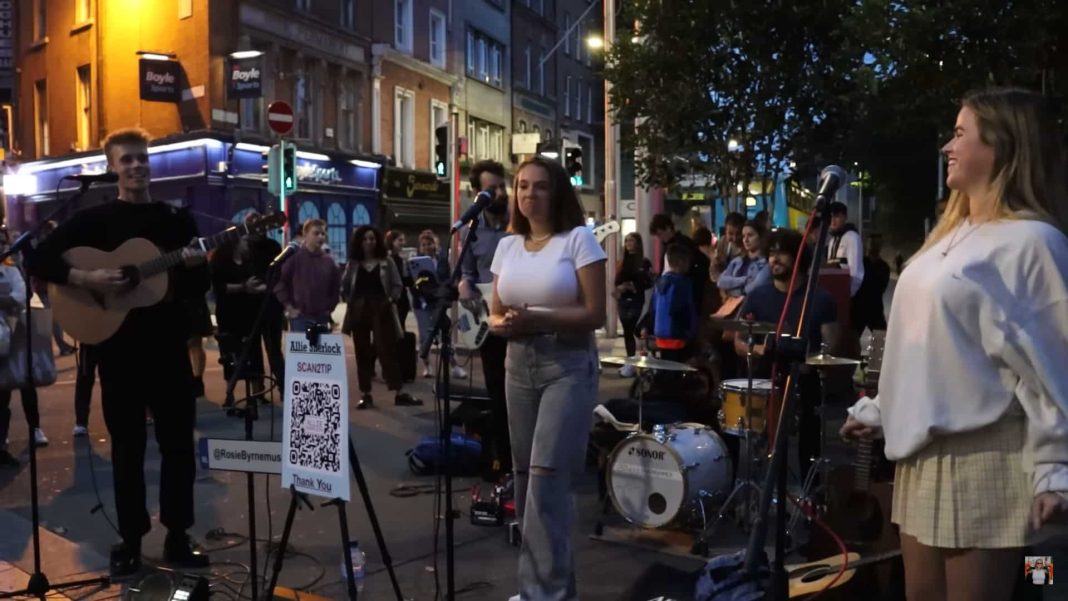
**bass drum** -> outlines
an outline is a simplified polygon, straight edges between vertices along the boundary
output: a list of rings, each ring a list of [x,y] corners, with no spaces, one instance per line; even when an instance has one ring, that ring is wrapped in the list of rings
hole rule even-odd
[[[617,511],[631,523],[648,528],[658,528],[673,522],[684,522],[693,514],[700,515],[701,503],[707,501],[720,502],[729,491],[732,482],[730,461],[727,448],[717,433],[703,424],[683,423],[670,426],[655,426],[653,434],[634,434],[618,444],[609,459],[606,478],[611,499]]]

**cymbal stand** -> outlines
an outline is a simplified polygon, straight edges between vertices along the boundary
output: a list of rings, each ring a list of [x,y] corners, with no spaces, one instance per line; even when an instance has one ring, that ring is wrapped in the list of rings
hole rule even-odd
[[[740,470],[745,469],[744,478],[735,477],[737,484],[721,505],[716,518],[711,524],[705,523],[702,531],[696,538],[692,549],[695,554],[703,554],[707,547],[707,542],[719,523],[727,513],[735,499],[744,490],[750,492],[742,497],[745,502],[738,514],[744,525],[747,521],[753,501],[752,490],[762,493],[762,488],[753,481],[753,463],[757,460],[753,451],[751,435],[753,386],[753,349],[755,345],[753,328],[757,322],[746,322],[746,357],[747,387],[744,400],[745,410],[745,422],[742,428],[743,441],[740,447],[738,462]]]

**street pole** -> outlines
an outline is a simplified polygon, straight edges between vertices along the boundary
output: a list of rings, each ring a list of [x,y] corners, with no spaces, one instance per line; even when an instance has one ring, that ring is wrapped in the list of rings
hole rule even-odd
[[[604,213],[605,221],[614,219],[619,215],[617,179],[619,125],[611,115],[610,92],[612,86],[610,80],[604,79],[604,113],[605,117],[604,134],[605,179],[604,186]],[[606,57],[615,40],[615,0],[603,0],[604,53]],[[617,253],[620,246],[619,241],[609,237],[606,246],[608,260],[606,268],[606,291],[614,290],[616,266],[618,261]],[[617,335],[618,312],[616,303],[609,301],[607,305],[605,330],[607,338],[614,339]]]

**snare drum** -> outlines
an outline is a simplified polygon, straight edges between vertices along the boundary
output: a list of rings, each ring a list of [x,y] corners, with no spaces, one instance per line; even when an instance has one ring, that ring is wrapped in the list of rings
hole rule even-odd
[[[606,477],[610,496],[617,511],[630,522],[646,528],[657,528],[673,522],[686,522],[692,514],[700,515],[699,503],[723,501],[731,485],[731,463],[725,443],[710,427],[694,423],[683,423],[670,426],[657,426],[652,434],[635,434],[619,443],[609,459]]]
[[[771,381],[767,379],[753,379],[752,394],[749,404],[749,426],[746,428],[746,405],[745,400],[748,390],[748,379],[732,379],[723,381],[720,386],[722,406],[719,412],[719,420],[722,431],[734,434],[743,434],[747,429],[751,432],[764,432],[766,425],[766,415],[768,403],[772,387]]]

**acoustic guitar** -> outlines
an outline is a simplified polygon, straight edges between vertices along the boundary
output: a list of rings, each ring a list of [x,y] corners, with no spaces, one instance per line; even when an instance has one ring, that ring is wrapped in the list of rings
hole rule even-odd
[[[106,294],[66,285],[50,284],[49,291],[54,317],[66,332],[82,343],[97,344],[107,340],[120,328],[129,312],[136,308],[151,306],[163,300],[168,290],[170,269],[182,263],[182,249],[162,253],[156,245],[144,238],[132,238],[110,252],[90,247],[75,247],[66,251],[62,256],[72,267],[85,270],[106,269],[120,269],[132,284],[128,288],[118,293]],[[198,238],[189,246],[207,251],[225,243],[235,241],[251,233],[262,233],[285,224],[285,214],[279,213],[259,217],[243,224],[232,226],[223,231],[208,237]]]
[[[476,284],[479,296],[472,302],[466,302],[457,303],[457,328],[459,340],[464,347],[472,350],[481,347],[489,333],[489,301],[492,294],[492,283]],[[620,224],[616,221],[611,221],[595,228],[592,232],[598,243],[602,243],[609,235],[620,233]]]
[[[848,553],[848,563],[847,568],[838,580],[834,581],[846,557],[840,554],[835,555],[813,562],[802,564],[785,566],[789,581],[788,587],[790,598],[817,593],[826,589],[838,588],[851,580],[858,569],[864,566],[881,562],[896,558],[901,555],[900,550],[894,550],[862,559],[860,554],[855,552]]]

